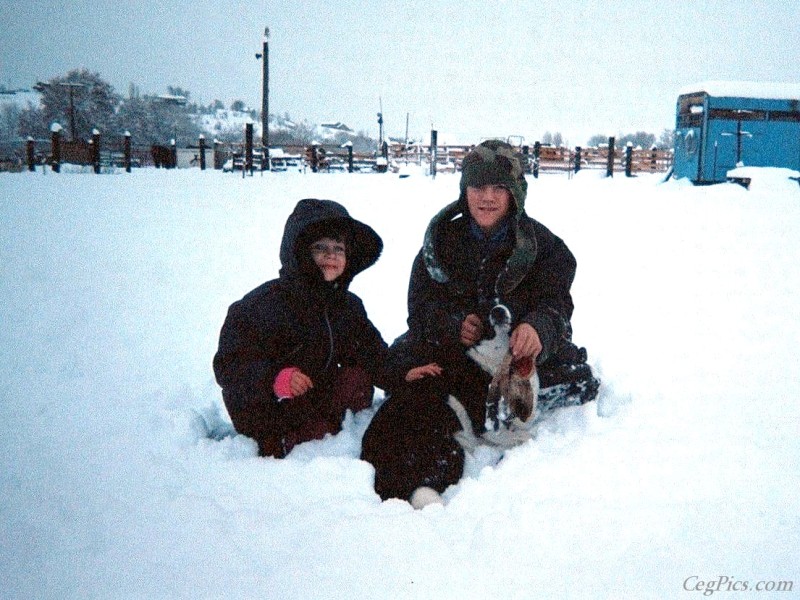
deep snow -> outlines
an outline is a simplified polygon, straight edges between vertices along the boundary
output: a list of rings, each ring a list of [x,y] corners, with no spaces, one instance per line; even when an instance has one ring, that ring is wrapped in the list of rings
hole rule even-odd
[[[0,518],[1,596],[10,598],[680,598],[703,595],[699,583],[725,576],[739,582],[793,581],[793,595],[800,591],[800,406],[798,402],[800,329],[800,186],[781,177],[753,183],[750,192],[732,183],[703,188],[652,177],[601,179],[594,173],[529,179],[528,212],[565,239],[577,257],[575,342],[586,347],[605,384],[599,402],[555,412],[544,421],[536,439],[494,464],[495,455],[482,451],[468,466],[468,476],[446,494],[447,504],[415,511],[404,501],[381,502],[372,489],[372,468],[356,458],[372,410],[349,417],[341,435],[299,446],[286,460],[257,458],[253,441],[231,435],[210,364],[228,304],[278,272],[278,244],[286,218],[298,199],[312,196],[336,199],[382,234],[386,250],[377,264],[352,285],[388,342],[404,330],[407,277],[428,219],[457,194],[458,176],[268,173],[247,178],[211,171],[150,169],[129,174],[0,174],[0,454],[2,458]]]

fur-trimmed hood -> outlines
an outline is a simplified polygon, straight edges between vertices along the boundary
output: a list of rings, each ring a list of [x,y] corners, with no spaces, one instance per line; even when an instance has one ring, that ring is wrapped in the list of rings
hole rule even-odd
[[[513,206],[508,217],[510,234],[514,236],[513,250],[495,284],[495,294],[499,297],[516,288],[532,267],[536,259],[538,249],[533,220],[525,214],[525,201],[527,194],[527,183],[525,179],[523,160],[509,143],[498,140],[486,140],[471,150],[463,160],[460,184],[460,194],[458,200],[446,206],[431,220],[426,232],[423,245],[423,255],[428,272],[433,280],[439,283],[447,283],[452,277],[442,259],[443,254],[440,245],[444,228],[451,222],[460,218],[470,219],[466,192],[469,186],[500,185],[509,190],[513,202]]]
[[[523,212],[510,216],[510,234],[514,236],[514,248],[495,284],[495,292],[497,296],[503,296],[516,288],[532,268],[537,256],[538,246],[534,226],[534,221]],[[444,229],[451,223],[459,219],[470,219],[465,200],[459,199],[443,208],[430,222],[426,231],[423,243],[423,256],[427,270],[431,278],[438,283],[445,284],[449,282],[452,274],[448,272],[448,268],[442,259],[441,242]]]

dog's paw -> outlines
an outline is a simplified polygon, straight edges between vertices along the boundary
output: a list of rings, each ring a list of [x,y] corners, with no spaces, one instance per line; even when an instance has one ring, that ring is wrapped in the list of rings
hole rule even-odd
[[[522,428],[512,428],[510,429],[502,428],[495,431],[487,431],[482,436],[486,442],[494,446],[508,449],[526,443],[532,439],[532,434],[528,429]]]
[[[444,501],[441,495],[435,490],[426,486],[420,486],[412,494],[409,501],[413,508],[419,510],[431,504],[437,504],[444,505]]]
[[[457,432],[453,436],[454,438],[465,451],[471,454],[474,453],[475,449],[480,445],[480,441],[473,433],[462,430]]]

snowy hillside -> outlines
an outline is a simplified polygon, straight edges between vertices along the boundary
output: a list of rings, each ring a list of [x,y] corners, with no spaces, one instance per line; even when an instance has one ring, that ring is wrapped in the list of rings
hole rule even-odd
[[[224,109],[219,109],[211,114],[198,114],[193,117],[198,126],[204,131],[206,136],[213,138],[228,134],[231,134],[242,137],[246,124],[252,123],[254,130],[254,136],[260,137],[262,129],[260,119],[252,117],[249,113]]]
[[[249,123],[253,123],[253,131],[255,139],[261,138],[262,132],[262,125],[260,117],[253,118],[250,113],[225,109],[219,109],[211,114],[198,114],[193,117],[198,126],[205,131],[208,137],[233,136],[239,138],[243,138],[245,126]],[[295,132],[299,126],[313,136],[314,140],[324,143],[332,140],[342,133],[352,136],[357,135],[352,129],[339,122],[333,122],[316,125],[311,125],[306,122],[296,123],[279,115],[272,115],[269,129],[272,135],[279,132]]]
[[[787,598],[800,592],[800,402],[800,319],[800,186],[785,179],[754,181],[750,192],[732,183],[702,188],[651,177],[605,180],[588,171],[575,178],[555,174],[529,181],[528,212],[565,239],[577,257],[575,342],[586,347],[605,384],[598,402],[550,414],[531,443],[510,451],[498,464],[485,452],[471,460],[467,477],[445,494],[447,505],[415,511],[403,500],[381,502],[372,489],[372,467],[358,460],[360,438],[374,411],[350,416],[341,435],[299,446],[284,461],[257,457],[254,442],[231,433],[210,365],[228,305],[277,272],[279,241],[286,218],[300,197],[336,198],[384,237],[385,254],[352,285],[388,342],[404,330],[407,275],[429,218],[457,194],[458,176],[266,173],[246,178],[212,171],[151,169],[128,174],[0,174],[0,457],[0,569],[3,598],[87,599],[238,598],[281,599],[692,598],[719,586],[720,591],[794,586]]]

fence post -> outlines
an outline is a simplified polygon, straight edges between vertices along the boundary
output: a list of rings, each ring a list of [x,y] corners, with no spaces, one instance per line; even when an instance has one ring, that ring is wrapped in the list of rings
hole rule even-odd
[[[123,157],[125,170],[127,173],[131,173],[132,154],[131,141],[131,133],[127,129],[124,133],[124,153]]]
[[[534,151],[533,174],[534,178],[538,178],[539,174],[540,160],[541,148],[541,144],[538,140],[534,144]]]
[[[220,149],[220,142],[216,139],[214,139],[213,144],[213,159],[214,169],[219,170],[223,168],[223,163],[221,154]]]
[[[351,173],[353,172],[353,146],[352,142],[348,141],[345,145],[346,145],[348,154],[348,172]]]
[[[318,142],[314,141],[311,146],[311,166],[313,174],[318,172],[319,162],[318,146]]]
[[[28,170],[32,172],[35,171],[35,162],[34,139],[30,135],[27,139],[26,148],[26,159],[28,167]]]
[[[574,171],[577,175],[581,168],[581,159],[582,149],[580,146],[576,146],[575,151]]]
[[[626,144],[625,159],[625,177],[632,177],[632,156],[633,146],[631,141]]]
[[[100,166],[100,132],[95,128],[92,132],[92,159],[94,167],[94,172],[98,175],[101,171]]]
[[[176,141],[174,138],[170,140],[171,149],[170,147],[170,164],[168,168],[177,168],[177,146]]]
[[[436,130],[432,130],[431,133],[430,158],[430,172],[431,176],[435,179],[437,166],[437,143],[438,133]]]
[[[614,169],[615,147],[615,137],[612,136],[608,138],[608,145],[607,168],[607,177],[613,177]]]
[[[61,149],[61,135],[62,127],[59,123],[54,122],[51,127],[51,167],[53,172],[60,173]]]
[[[244,169],[250,171],[251,177],[253,174],[253,123],[246,123],[245,128],[245,162]]]
[[[657,147],[658,146],[654,145],[651,148],[651,167],[650,171],[653,173],[657,172]]]
[[[199,139],[199,150],[200,168],[203,172],[206,168],[206,157],[205,153],[206,149],[205,142],[205,136],[202,134],[200,134]]]

